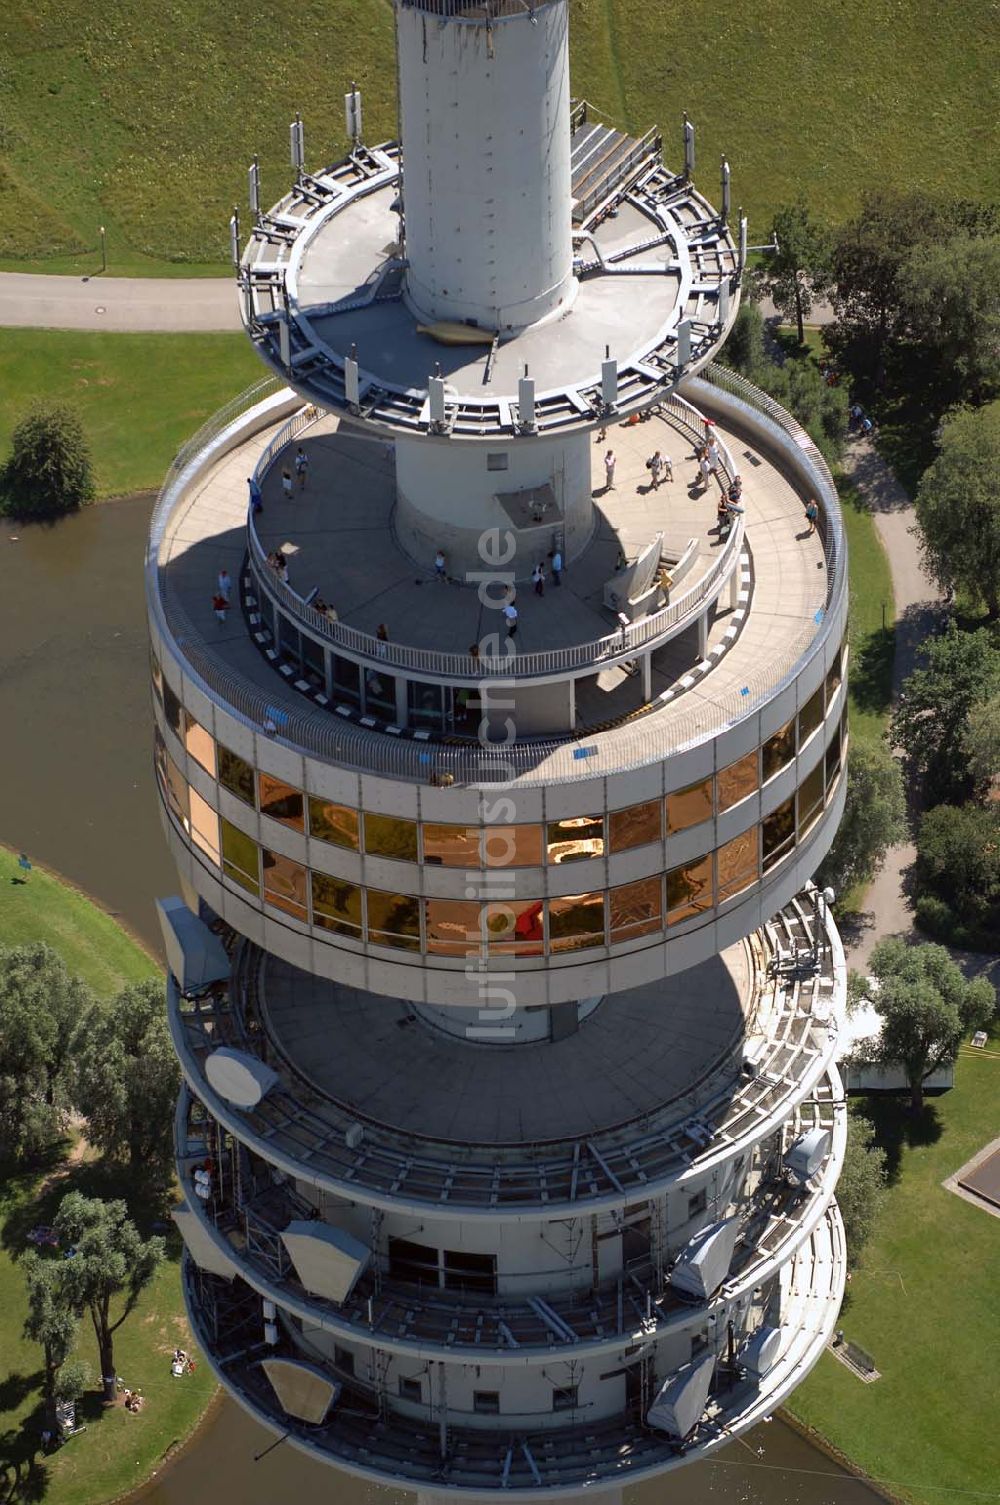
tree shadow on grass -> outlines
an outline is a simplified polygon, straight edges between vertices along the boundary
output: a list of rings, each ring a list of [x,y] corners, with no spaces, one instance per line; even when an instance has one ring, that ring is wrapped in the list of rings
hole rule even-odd
[[[44,1371],[40,1369],[31,1375],[18,1372],[9,1372],[0,1383],[0,1413],[16,1410],[32,1392],[40,1390],[44,1376]]]
[[[926,1101],[922,1113],[915,1115],[910,1111],[908,1094],[881,1093],[864,1097],[861,1111],[874,1125],[876,1142],[886,1153],[886,1168],[889,1185],[894,1184],[898,1179],[904,1150],[933,1145],[940,1139],[943,1128],[934,1102]]]
[[[73,1191],[107,1200],[123,1198],[143,1237],[154,1231],[167,1235],[169,1256],[174,1257],[174,1226],[168,1217],[173,1196],[170,1187],[134,1177],[126,1167],[100,1160],[58,1164],[50,1174],[40,1181],[38,1167],[23,1177],[25,1193],[37,1182],[37,1194],[26,1194],[11,1207],[0,1233],[0,1245],[15,1257],[29,1247],[28,1233],[37,1225],[51,1225],[63,1197]]]
[[[0,1435],[0,1505],[30,1505],[43,1499],[48,1491],[49,1469],[41,1453],[41,1408],[17,1428],[12,1428]]]
[[[880,714],[885,712],[890,706],[896,646],[895,628],[887,627],[875,630],[855,654],[851,666],[851,691],[860,709]]]

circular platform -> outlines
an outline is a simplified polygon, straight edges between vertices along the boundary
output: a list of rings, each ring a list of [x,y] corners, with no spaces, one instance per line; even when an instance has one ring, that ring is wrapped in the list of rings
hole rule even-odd
[[[265,959],[260,991],[269,1037],[291,1066],[322,1095],[394,1131],[430,1139],[492,1144],[561,1140],[598,1133],[676,1104],[678,1119],[689,1116],[739,1073],[746,1012],[754,996],[752,964],[742,943],[686,973],[679,984],[657,983],[611,997],[568,1038],[533,1045],[530,1050],[484,1047],[452,1039],[417,1019],[409,1005],[319,979],[270,956]],[[337,1052],[329,1050],[335,1018]]]

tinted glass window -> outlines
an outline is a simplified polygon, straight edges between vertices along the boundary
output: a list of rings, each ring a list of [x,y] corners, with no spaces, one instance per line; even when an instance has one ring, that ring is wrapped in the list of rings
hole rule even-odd
[[[223,869],[227,876],[255,895],[259,896],[258,848],[252,838],[223,818],[221,822]]]
[[[417,861],[417,822],[390,815],[383,815],[366,812],[364,819],[365,852],[412,862]]]
[[[713,781],[709,778],[667,795],[666,804],[668,833],[679,831],[701,823],[713,814]]]
[[[544,920],[544,907],[542,899],[487,903],[485,924],[490,950],[519,955],[539,956],[543,954]]]
[[[798,829],[800,837],[812,825],[822,811],[825,791],[824,764],[822,758],[819,763],[804,780],[798,791]]]
[[[793,717],[788,723],[765,742],[762,749],[762,778],[765,783],[789,763],[795,755],[795,720]]]
[[[311,879],[314,924],[330,931],[360,939],[362,928],[362,907],[361,890],[355,885],[312,870]]]
[[[309,832],[312,837],[354,851],[359,850],[359,812],[353,808],[309,796]]]
[[[823,685],[813,694],[799,713],[799,745],[800,751],[809,737],[818,728],[822,721],[824,712]]]
[[[656,933],[663,928],[663,910],[662,881],[658,875],[617,887],[609,890],[610,912],[610,938],[612,944]]]
[[[732,897],[758,880],[760,871],[759,854],[759,828],[755,826],[750,831],[743,833],[719,848],[717,854],[718,898],[720,903]]]
[[[706,857],[668,872],[666,879],[667,914],[669,923],[677,923],[711,907],[713,902],[711,857]]]
[[[368,939],[375,944],[414,950],[419,949],[420,924],[419,919],[419,903],[415,897],[370,889],[367,891]]]
[[[795,802],[794,797],[785,801],[773,812],[764,818],[762,825],[763,868],[766,872],[793,848],[795,840]]]
[[[304,922],[308,920],[307,899],[307,869],[301,864],[265,848],[261,850],[265,901]]]
[[[547,849],[548,861],[555,864],[597,856],[604,855],[604,830],[603,815],[589,816],[575,816],[549,823],[547,830]]]
[[[252,766],[241,757],[219,743],[218,748],[218,781],[233,794],[254,808],[254,772]]]
[[[758,753],[756,749],[720,771],[717,776],[718,806],[720,812],[732,807],[758,789]]]
[[[605,915],[604,892],[554,898],[549,903],[549,931],[550,949],[553,953],[604,945],[605,940]]]
[[[662,835],[662,800],[657,799],[627,807],[622,810],[611,812],[609,816],[609,846],[612,853],[627,850],[659,840]]]
[[[212,777],[216,777],[216,755],[214,738],[185,710],[184,715],[185,734],[184,738],[186,750]]]
[[[258,772],[258,788],[261,813],[267,815],[292,829],[304,832],[304,797],[302,791],[271,775]]]

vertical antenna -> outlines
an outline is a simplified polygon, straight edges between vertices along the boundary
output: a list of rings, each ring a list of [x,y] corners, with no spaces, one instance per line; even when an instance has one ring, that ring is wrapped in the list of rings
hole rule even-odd
[[[730,168],[727,157],[722,154],[721,161],[721,219],[724,224],[728,222],[731,204],[731,177]]]
[[[685,111],[683,118],[684,156],[684,174],[686,179],[690,180],[693,176],[695,168],[695,129]]]
[[[248,193],[250,209],[255,224],[259,224],[260,216],[260,179],[259,158],[255,155],[248,171]]]
[[[290,156],[291,164],[296,172],[296,180],[300,182],[304,166],[304,129],[301,117],[297,112],[295,119],[290,126]]]
[[[351,140],[355,150],[361,145],[362,135],[362,105],[361,94],[353,80],[349,92],[344,96],[345,108],[345,122],[347,134]]]

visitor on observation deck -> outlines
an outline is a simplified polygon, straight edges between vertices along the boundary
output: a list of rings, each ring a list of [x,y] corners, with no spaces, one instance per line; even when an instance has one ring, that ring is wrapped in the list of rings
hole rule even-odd
[[[544,564],[540,563],[534,567],[532,574],[532,579],[535,592],[539,597],[544,596],[545,582],[546,574]]]
[[[285,499],[291,499],[293,495],[293,484],[291,471],[286,467],[282,471],[282,488]]]
[[[650,472],[652,489],[658,489],[663,475],[663,458],[659,450],[656,450],[646,463],[647,468]]]
[[[438,549],[435,556],[434,563],[435,577],[442,583],[446,583],[447,576],[446,571],[446,557],[442,550]]]
[[[224,565],[220,570],[217,578],[218,594],[225,599],[228,603],[231,597],[231,578]]]
[[[604,464],[606,479],[606,490],[614,489],[616,458],[613,451],[609,448],[604,457]]]
[[[377,650],[378,656],[383,658],[387,657],[387,647],[385,646],[389,640],[389,633],[387,625],[384,622],[377,625],[376,636],[378,644]]]
[[[804,510],[808,525],[806,536],[810,536],[815,532],[819,514],[818,503],[811,498],[806,502]]]
[[[306,484],[309,460],[304,448],[300,445],[297,449],[294,461],[295,473],[298,479],[300,491],[304,491]]]
[[[563,568],[563,558],[560,550],[556,549],[550,555],[550,566],[553,584],[556,588],[561,585],[561,575]]]
[[[212,606],[219,623],[225,623],[229,606],[229,602],[227,598],[220,594],[216,593],[213,597]]]
[[[249,502],[252,515],[255,515],[263,510],[261,489],[258,482],[254,476],[249,476],[247,480],[249,492]]]
[[[513,602],[509,602],[504,608],[503,613],[507,629],[507,634],[508,638],[513,637],[517,631],[518,617],[518,611]]]

